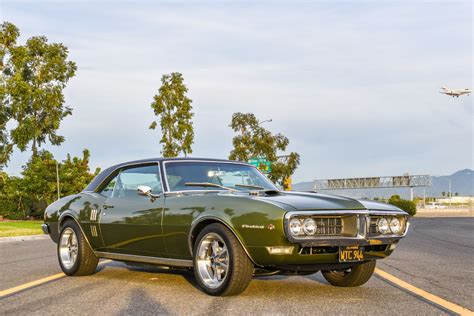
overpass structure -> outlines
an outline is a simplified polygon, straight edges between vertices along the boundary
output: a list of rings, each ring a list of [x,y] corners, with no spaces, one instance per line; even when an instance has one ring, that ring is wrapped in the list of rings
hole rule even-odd
[[[356,189],[379,188],[394,188],[409,187],[411,190],[411,200],[413,200],[413,187],[427,187],[432,186],[432,177],[429,175],[407,175],[397,176],[366,177],[358,178],[323,179],[314,181],[314,191],[329,190]]]

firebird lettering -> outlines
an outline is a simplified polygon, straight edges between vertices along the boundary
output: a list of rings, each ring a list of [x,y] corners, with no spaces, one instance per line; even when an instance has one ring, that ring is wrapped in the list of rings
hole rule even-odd
[[[242,228],[257,229],[264,229],[264,226],[262,225],[250,225],[244,224],[243,223]]]

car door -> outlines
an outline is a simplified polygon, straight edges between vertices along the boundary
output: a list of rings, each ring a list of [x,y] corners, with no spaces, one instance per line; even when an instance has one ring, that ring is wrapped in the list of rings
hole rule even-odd
[[[164,198],[152,198],[137,194],[137,188],[142,185],[149,186],[154,195],[162,194],[162,182],[158,162],[153,164],[141,165],[123,168],[118,173],[104,188],[102,194],[108,196],[100,213],[100,229],[105,248],[110,252],[134,255],[153,256],[166,256],[166,249],[164,243],[161,226]]]

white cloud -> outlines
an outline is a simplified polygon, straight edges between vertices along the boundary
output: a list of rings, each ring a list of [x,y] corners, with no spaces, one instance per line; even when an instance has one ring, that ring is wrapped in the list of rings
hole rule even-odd
[[[83,147],[91,148],[93,164],[103,166],[126,160],[159,155],[159,132],[147,130],[153,116],[149,105],[160,84],[161,74],[173,71],[183,72],[195,110],[195,155],[225,158],[231,148],[232,132],[227,126],[234,111],[253,112],[262,119],[272,118],[274,122],[266,126],[275,132],[282,132],[290,138],[290,149],[302,153],[302,164],[295,177],[296,181],[320,178],[412,172],[445,173],[472,166],[472,97],[452,99],[437,93],[441,84],[463,87],[472,86],[472,6],[471,2],[441,3],[405,2],[390,3],[364,2],[354,6],[349,2],[297,2],[230,2],[181,3],[127,2],[69,2],[65,4],[3,1],[3,18],[18,24],[25,37],[44,33],[50,40],[64,42],[70,49],[70,57],[78,63],[79,71],[66,90],[67,103],[74,107],[74,115],[66,119],[61,129],[67,140],[62,147],[54,150],[57,155],[79,154]],[[17,172],[27,156],[15,154],[9,171]]]

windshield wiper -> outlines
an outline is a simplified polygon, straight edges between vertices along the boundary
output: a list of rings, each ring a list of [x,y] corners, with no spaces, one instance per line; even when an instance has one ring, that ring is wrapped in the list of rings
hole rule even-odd
[[[235,187],[251,188],[262,190],[266,189],[265,188],[260,186],[255,185],[239,184],[235,184]]]
[[[183,185],[187,186],[191,186],[204,187],[213,187],[225,189],[231,191],[239,191],[228,187],[226,187],[218,184],[207,182],[188,182]]]

